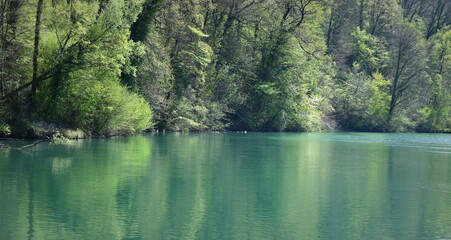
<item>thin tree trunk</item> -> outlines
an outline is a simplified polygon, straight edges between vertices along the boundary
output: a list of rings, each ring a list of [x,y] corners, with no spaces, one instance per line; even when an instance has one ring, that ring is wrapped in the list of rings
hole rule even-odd
[[[6,51],[6,46],[5,48],[6,42],[5,24],[4,20],[6,13],[6,1],[1,1],[0,4],[0,59],[0,96],[4,96],[4,72],[3,74],[5,61]]]
[[[33,100],[34,97],[36,93],[37,89],[38,77],[38,58],[39,50],[40,32],[41,18],[43,6],[43,0],[39,0],[38,2],[36,15],[35,30],[34,44],[33,61],[33,70],[32,81],[31,98],[31,102],[35,101]],[[32,110],[34,109],[29,109]]]
[[[391,127],[391,122],[396,105],[396,100],[394,95],[392,95],[390,103],[389,111],[387,117],[387,119],[385,129],[386,132],[390,131]]]
[[[396,69],[392,87],[391,92],[391,98],[388,115],[387,118],[385,129],[388,132],[390,130],[390,126],[393,115],[396,105],[397,99],[398,83],[401,73],[401,64],[402,50],[401,52],[402,47],[401,43],[398,43],[398,49],[396,65]]]
[[[364,12],[364,8],[365,0],[360,0],[359,11],[359,26],[361,30],[363,30]]]
[[[331,46],[332,30],[334,9],[332,8],[330,15],[328,26],[326,42],[327,50],[329,53],[331,50]]]

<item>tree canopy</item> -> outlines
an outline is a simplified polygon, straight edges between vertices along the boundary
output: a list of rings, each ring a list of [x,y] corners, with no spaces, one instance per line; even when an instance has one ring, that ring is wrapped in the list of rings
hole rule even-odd
[[[334,130],[406,132],[410,131],[433,132],[451,132],[451,3],[446,0],[326,0],[192,0],[188,1],[142,0],[70,0],[66,1],[30,0],[1,0],[0,5],[0,135],[26,136],[33,124],[40,122],[71,128],[78,128],[91,135],[101,136],[136,132],[152,128],[174,131],[237,130],[266,131],[311,131]]]

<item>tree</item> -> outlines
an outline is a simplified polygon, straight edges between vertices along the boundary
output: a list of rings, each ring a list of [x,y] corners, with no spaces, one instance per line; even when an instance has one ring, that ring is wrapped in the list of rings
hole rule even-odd
[[[368,32],[373,35],[379,36],[387,32],[387,29],[400,18],[397,16],[401,14],[400,13],[399,5],[392,0],[372,0],[369,5],[368,18]]]
[[[447,50],[450,13],[450,1],[440,0],[223,0],[191,0],[187,1],[137,0],[51,1],[37,0],[32,4],[27,0],[0,0],[0,131],[9,132],[32,125],[23,116],[32,111],[34,121],[42,121],[77,128],[99,135],[135,131],[149,126],[149,115],[157,128],[178,131],[222,129],[270,131],[315,131],[333,127],[366,131],[448,131],[448,119],[449,79]]]
[[[346,130],[369,131],[384,131],[385,121],[387,117],[390,98],[390,81],[386,80],[381,73],[375,72],[370,75],[355,62],[349,72],[340,76],[336,87],[336,97],[333,102],[336,118],[342,128]]]
[[[351,23],[354,17],[354,8],[351,6],[355,5],[355,0],[348,0],[344,1],[336,1],[332,2],[329,11],[329,17],[327,30],[326,35],[326,41],[329,53],[336,53],[340,45],[340,40],[346,36],[352,30],[349,28],[353,27]],[[359,19],[359,23],[360,29],[363,29],[363,18],[360,24],[360,16]],[[361,2],[365,0],[359,0],[360,4],[359,6],[362,6],[361,10],[363,11],[363,2]],[[363,12],[362,13],[362,18],[363,16]]]
[[[18,63],[20,57],[23,51],[22,46],[17,40],[20,34],[17,31],[20,24],[19,22],[21,15],[20,11],[22,10],[25,1],[15,0],[6,0],[4,1],[0,1],[0,69],[0,96],[5,95],[9,90],[11,84],[18,81],[17,76],[20,72],[21,67]]]
[[[36,93],[37,89],[38,79],[38,63],[39,47],[40,35],[41,21],[41,17],[43,9],[43,0],[38,0],[37,8],[36,12],[35,31],[34,41],[33,62],[33,72],[31,88],[31,101],[34,101],[34,97]]]
[[[248,128],[255,130],[281,131],[286,129],[311,131],[323,129],[324,124],[322,120],[323,112],[328,104],[326,100],[322,98],[320,86],[326,87],[327,73],[321,73],[318,68],[322,64],[326,65],[327,60],[322,58],[321,51],[325,51],[325,42],[323,34],[319,36],[314,33],[320,27],[315,25],[314,16],[319,17],[324,16],[319,1],[282,1],[277,3],[277,8],[270,16],[264,16],[272,21],[261,23],[255,34],[260,37],[256,38],[259,54],[259,60],[256,70],[256,78],[251,78],[247,86],[252,86],[249,90],[249,97],[242,112],[243,118]],[[321,107],[318,102],[325,103]],[[267,5],[268,9],[274,5]]]
[[[424,16],[429,9],[429,5],[431,4],[427,4],[431,1],[423,0],[402,0],[400,4],[403,10],[403,14],[404,18],[411,22],[415,19],[416,16]]]
[[[451,30],[449,29],[440,31],[431,38],[431,47],[430,68],[431,81],[429,87],[430,91],[427,95],[429,98],[426,106],[420,110],[422,117],[419,124],[419,131],[438,132],[447,132],[451,131],[451,121],[449,120],[451,116],[451,46]]]
[[[445,0],[434,0],[432,4],[431,10],[428,15],[429,15],[427,21],[428,21],[426,34],[426,38],[428,39],[438,31],[447,25],[451,25],[451,4],[449,1]]]
[[[387,119],[386,130],[395,130],[396,126],[393,126],[391,122],[394,115],[399,105],[405,102],[408,98],[407,94],[413,89],[420,79],[422,73],[425,69],[425,51],[424,42],[420,39],[421,34],[408,23],[400,24],[394,33],[393,31],[393,37],[391,41],[391,56],[392,62],[388,76],[390,77],[392,83],[391,88],[391,99]]]
[[[147,40],[148,38],[151,27],[150,26],[152,21],[158,9],[162,4],[166,0],[148,0],[143,3],[142,10],[137,17],[136,21],[131,24],[130,29],[130,38],[132,41],[141,43]],[[136,73],[137,68],[143,63],[142,57],[136,54],[133,54],[129,56],[121,74],[121,79],[122,83],[126,85],[131,89],[135,89],[137,84]],[[137,51],[134,52],[137,53]]]

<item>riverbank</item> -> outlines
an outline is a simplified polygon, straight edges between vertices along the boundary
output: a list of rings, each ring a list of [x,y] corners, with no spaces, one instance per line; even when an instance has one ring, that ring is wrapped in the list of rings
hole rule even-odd
[[[54,142],[64,142],[69,140],[73,140],[91,138],[107,138],[117,136],[128,136],[143,132],[162,133],[182,132],[197,133],[201,132],[210,133],[247,133],[250,131],[244,130],[228,130],[224,129],[220,130],[208,130],[208,129],[193,131],[176,131],[153,129],[153,128],[138,132],[111,132],[101,135],[96,135],[81,129],[64,126],[59,126],[54,124],[43,122],[38,122],[34,123],[28,123],[27,126],[19,130],[13,131],[8,135],[0,135],[0,141],[13,141],[36,140],[48,140]],[[343,129],[332,129],[324,132],[349,132]],[[410,133],[451,133],[450,131],[440,132],[417,132],[411,131]],[[359,132],[375,132],[373,131],[356,131]],[[261,132],[272,132],[270,131],[258,131]],[[398,132],[401,133],[408,133],[406,132]]]

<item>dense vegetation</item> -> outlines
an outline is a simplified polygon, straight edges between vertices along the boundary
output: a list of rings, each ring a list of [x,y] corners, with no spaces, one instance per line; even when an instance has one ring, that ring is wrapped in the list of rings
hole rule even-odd
[[[0,134],[23,136],[37,122],[78,129],[93,135],[107,135],[133,132],[151,128],[179,131],[219,130],[223,129],[263,131],[317,131],[331,129],[363,131],[396,131],[451,132],[451,2],[447,0],[146,0],[51,0],[0,0]]]

